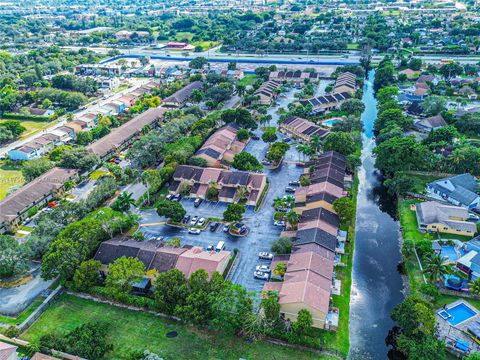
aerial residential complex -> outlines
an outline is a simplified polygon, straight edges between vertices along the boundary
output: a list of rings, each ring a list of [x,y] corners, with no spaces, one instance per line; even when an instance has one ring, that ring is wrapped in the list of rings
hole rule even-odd
[[[476,359],[480,353],[480,158],[478,135],[480,131],[480,2],[468,0],[354,2],[350,1],[210,0],[139,2],[5,1],[0,4],[0,326],[0,360],[180,359],[321,359]]]

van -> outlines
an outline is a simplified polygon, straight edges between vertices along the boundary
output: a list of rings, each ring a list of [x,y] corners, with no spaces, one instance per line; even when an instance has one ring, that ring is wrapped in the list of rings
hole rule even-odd
[[[216,252],[220,252],[220,251],[224,250],[225,246],[225,245],[224,241],[219,241],[219,242],[216,247],[215,250]]]

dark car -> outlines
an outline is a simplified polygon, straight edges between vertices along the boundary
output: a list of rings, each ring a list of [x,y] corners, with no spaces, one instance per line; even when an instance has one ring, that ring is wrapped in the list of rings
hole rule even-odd
[[[172,201],[180,202],[178,201],[180,201],[182,197],[181,194],[177,194],[173,196]]]
[[[194,201],[194,207],[199,207],[203,201],[202,199],[198,198]]]
[[[182,222],[186,224],[187,223],[188,223],[191,217],[191,216],[187,214],[187,215],[184,216]]]
[[[299,181],[291,181],[287,184],[290,186],[292,186],[296,187],[300,186],[300,185]]]
[[[257,135],[252,135],[251,138],[253,140],[258,140],[261,138]]]
[[[294,187],[288,186],[285,188],[285,192],[290,193],[294,193],[296,189]]]
[[[210,230],[211,232],[215,232],[219,226],[219,223],[217,222],[212,222],[210,225]]]

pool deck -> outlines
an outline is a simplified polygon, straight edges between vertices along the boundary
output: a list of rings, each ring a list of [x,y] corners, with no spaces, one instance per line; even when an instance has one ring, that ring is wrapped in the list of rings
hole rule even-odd
[[[480,345],[473,341],[471,337],[466,333],[466,328],[469,323],[473,321],[480,321],[480,310],[476,309],[473,305],[462,299],[456,301],[447,305],[447,310],[460,304],[463,303],[476,312],[477,314],[455,326],[451,325],[447,320],[441,317],[438,313],[444,309],[439,308],[435,312],[435,316],[437,324],[438,333],[438,337],[442,340],[446,340],[449,338],[453,338],[463,340],[469,343],[470,346],[474,352],[480,351]]]

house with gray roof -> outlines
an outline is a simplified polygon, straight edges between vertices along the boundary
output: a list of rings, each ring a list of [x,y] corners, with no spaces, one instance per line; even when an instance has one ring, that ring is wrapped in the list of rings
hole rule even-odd
[[[436,115],[438,116],[434,116],[422,119],[417,120],[414,125],[418,130],[426,132],[429,132],[433,130],[439,129],[445,126],[447,126],[447,124],[442,115]]]
[[[416,215],[419,228],[420,231],[436,232],[441,233],[446,233],[464,236],[474,236],[476,231],[476,224],[472,222],[468,221],[469,217],[468,210],[462,207],[449,205],[445,205],[436,201],[428,201],[416,204]]]
[[[445,201],[457,206],[461,206],[469,209],[478,208],[480,201],[480,197],[477,193],[478,184],[475,177],[470,174],[466,173],[437,180],[427,184],[426,190],[430,197]]]
[[[196,81],[189,84],[163,100],[162,102],[164,106],[169,107],[179,108],[185,105],[194,90],[201,90],[203,87],[203,83],[200,81]]]

